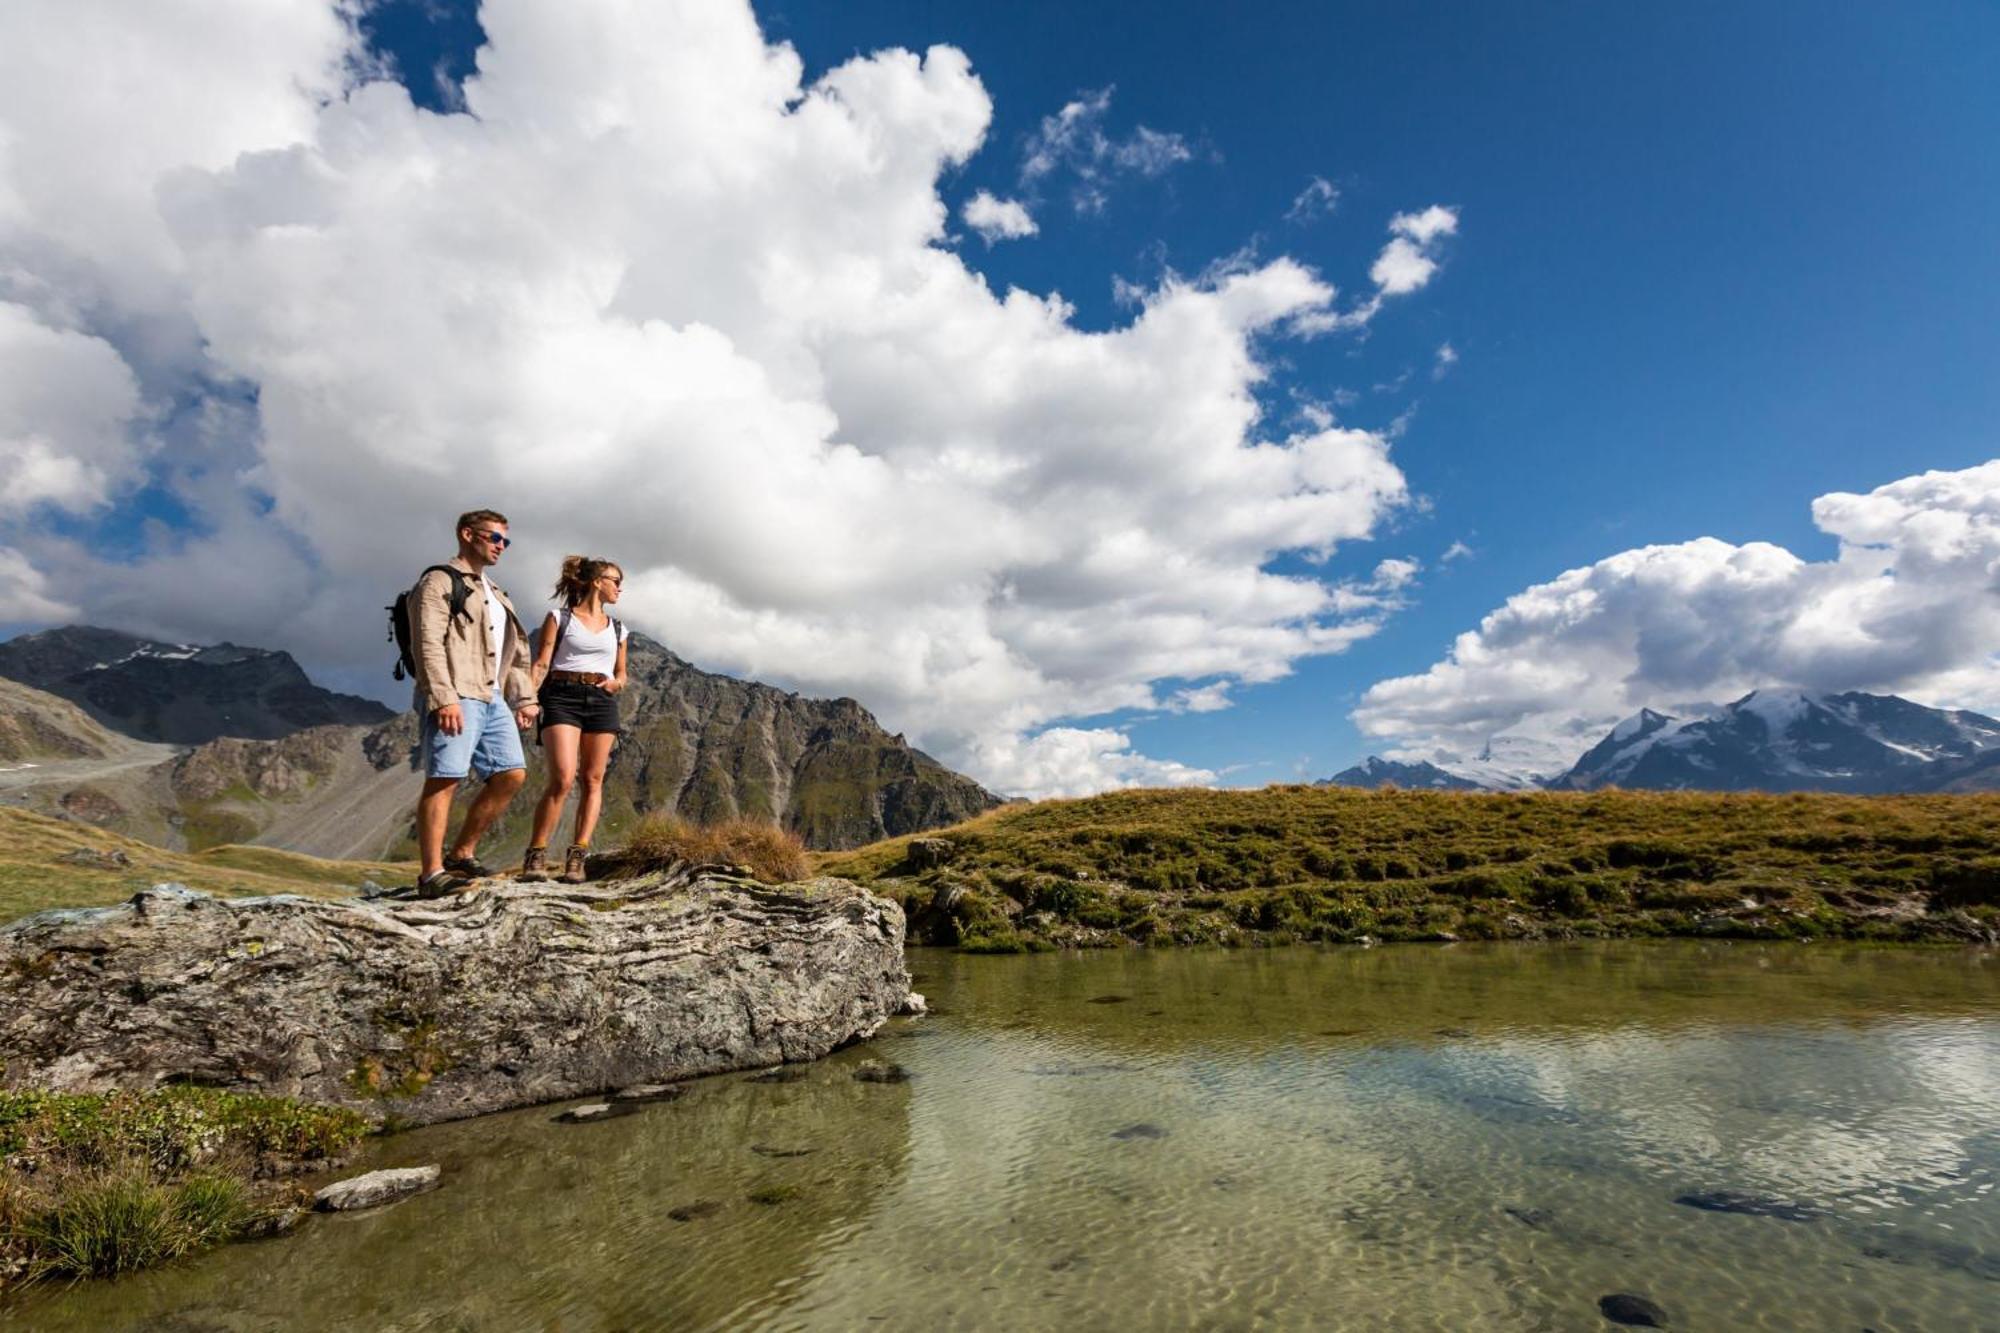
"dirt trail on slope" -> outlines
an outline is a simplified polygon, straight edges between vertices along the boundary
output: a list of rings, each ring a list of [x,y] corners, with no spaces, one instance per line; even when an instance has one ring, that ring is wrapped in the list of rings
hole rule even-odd
[[[56,787],[72,788],[136,770],[152,768],[170,761],[182,752],[182,748],[166,744],[131,741],[124,741],[119,752],[101,758],[71,759],[52,761],[22,761],[0,766],[0,792],[25,792],[39,788]]]

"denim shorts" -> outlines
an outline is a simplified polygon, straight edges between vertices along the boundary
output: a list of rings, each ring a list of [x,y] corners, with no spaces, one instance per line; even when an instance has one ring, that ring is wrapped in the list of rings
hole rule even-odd
[[[457,735],[445,735],[437,726],[435,711],[426,713],[421,736],[426,778],[464,779],[471,768],[483,778],[502,771],[525,768],[525,758],[512,710],[505,702],[460,698],[459,703],[465,721]]]

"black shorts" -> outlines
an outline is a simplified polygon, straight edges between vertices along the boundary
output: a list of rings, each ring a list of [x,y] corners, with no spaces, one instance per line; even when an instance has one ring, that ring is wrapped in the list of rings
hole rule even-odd
[[[585,733],[618,733],[621,728],[616,698],[598,686],[566,681],[547,681],[541,687],[538,698],[541,710],[538,720],[537,737],[542,729],[554,725],[578,726]]]

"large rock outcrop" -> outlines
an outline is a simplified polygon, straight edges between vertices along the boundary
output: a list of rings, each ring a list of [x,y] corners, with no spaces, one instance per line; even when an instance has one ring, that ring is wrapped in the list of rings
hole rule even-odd
[[[815,1058],[874,1031],[909,995],[901,909],[841,879],[819,879],[774,888],[720,873],[680,871],[582,886],[491,883],[456,901],[395,903],[296,898],[222,899],[163,884],[115,908],[47,912],[0,929],[0,1049],[6,1085],[78,1090],[142,1088],[180,1079],[346,1106],[406,1123],[429,1123],[642,1083]]]

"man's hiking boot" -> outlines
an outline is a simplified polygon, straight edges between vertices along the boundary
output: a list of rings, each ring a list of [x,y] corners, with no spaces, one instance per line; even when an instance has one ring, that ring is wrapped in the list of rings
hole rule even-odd
[[[546,882],[551,879],[546,848],[542,847],[530,847],[525,852],[522,867],[516,878],[518,882]]]
[[[467,882],[465,878],[449,869],[445,869],[419,879],[415,887],[414,896],[420,899],[435,899],[447,896],[466,886]]]
[[[561,881],[568,884],[581,884],[586,882],[586,868],[587,848],[580,845],[572,845],[567,852],[564,869],[561,876]]]
[[[486,878],[491,876],[493,872],[473,855],[446,855],[443,864],[445,869],[468,880]]]

